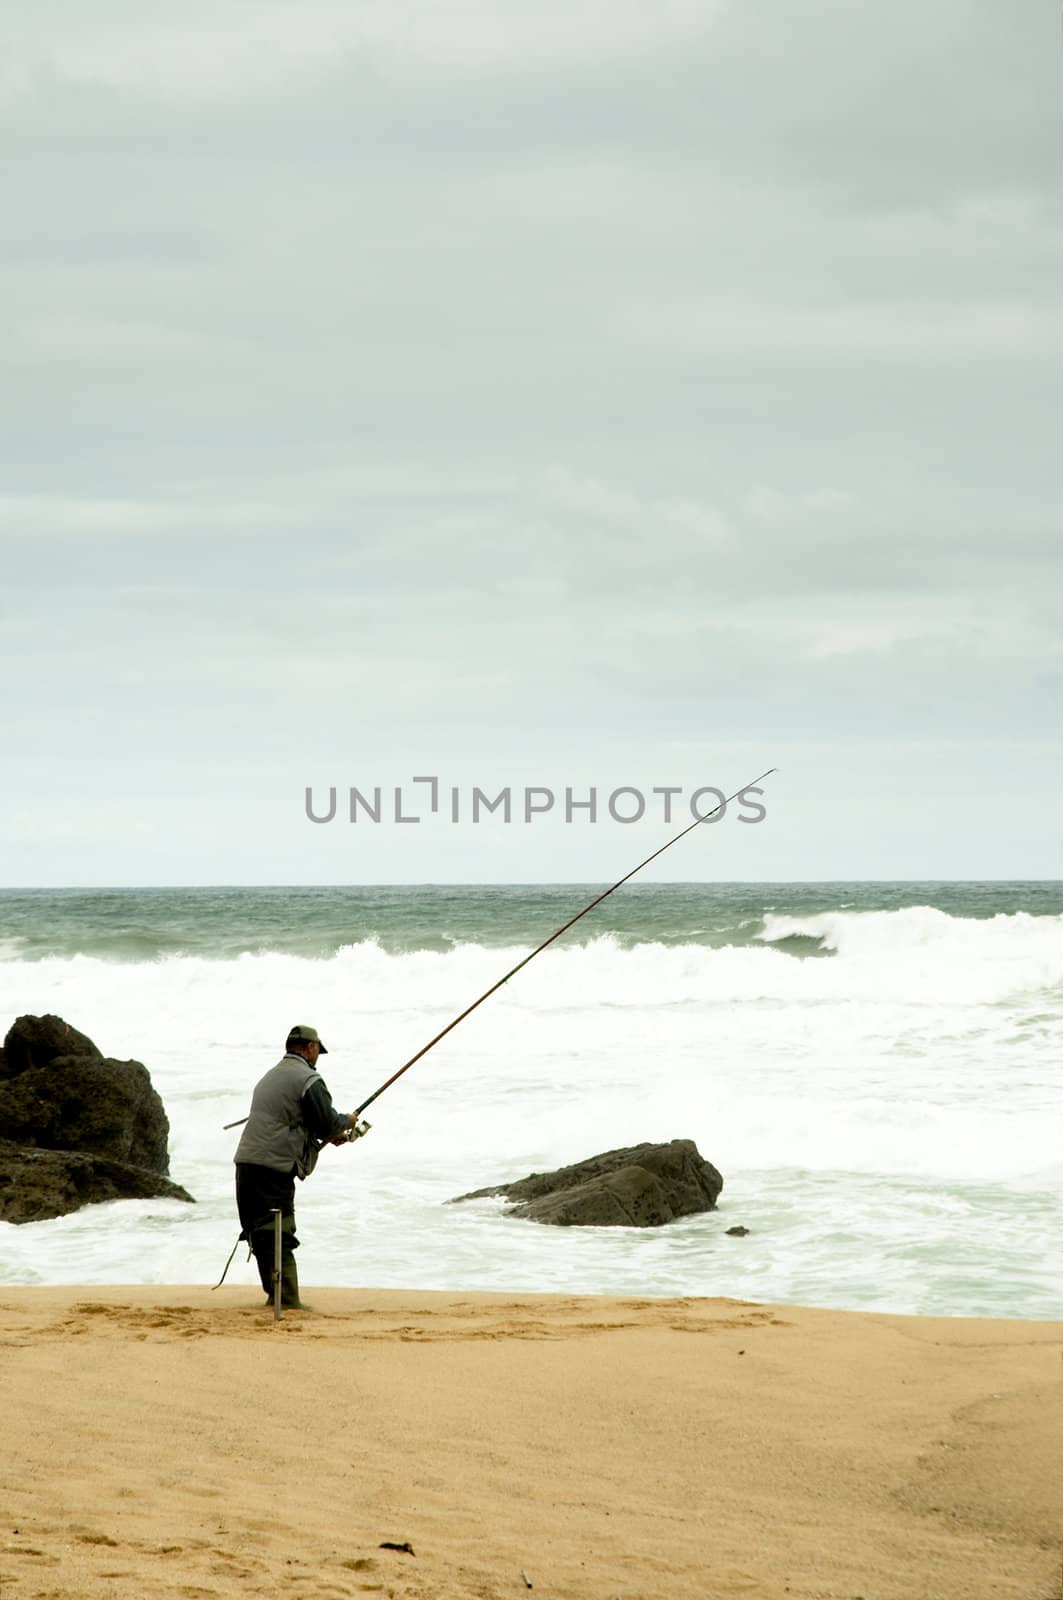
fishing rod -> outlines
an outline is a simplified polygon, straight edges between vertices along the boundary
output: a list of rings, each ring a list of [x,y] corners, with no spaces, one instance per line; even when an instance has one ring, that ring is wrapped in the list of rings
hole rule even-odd
[[[378,1089],[359,1105],[353,1115],[356,1120],[382,1094],[448,1034],[501,987],[586,915],[687,834],[725,808],[727,804],[778,770],[772,768],[719,803],[709,812],[695,817],[694,821],[656,850],[615,883],[593,899],[493,984],[388,1078]]]
[[[352,1126],[349,1137],[356,1138],[369,1129],[367,1124],[359,1124],[362,1113],[390,1087],[437,1044],[508,981],[591,911],[695,828],[708,821],[731,802],[773,774],[778,769],[772,768],[724,799],[708,812],[696,816],[693,821],[587,904],[479,996],[381,1084],[352,1114]],[[225,1125],[227,1129],[241,1125],[247,1118]]]

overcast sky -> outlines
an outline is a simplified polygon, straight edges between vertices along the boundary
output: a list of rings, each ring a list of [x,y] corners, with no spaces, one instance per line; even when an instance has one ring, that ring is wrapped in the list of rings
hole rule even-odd
[[[688,878],[1063,877],[1063,562],[1063,41],[1058,0],[775,0],[568,0],[531,6],[512,0],[309,0],[304,4],[42,0],[9,16],[0,74],[3,175],[0,311],[4,326],[0,504],[3,783],[0,880],[6,884],[591,880],[618,876],[670,832],[653,804],[642,821],[450,821],[447,804],[417,825],[345,821],[347,793],[437,774],[443,789],[591,788],[738,787],[772,765],[759,826],[728,818],[679,845],[659,876]],[[317,826],[303,812],[305,788],[340,791],[337,820]]]

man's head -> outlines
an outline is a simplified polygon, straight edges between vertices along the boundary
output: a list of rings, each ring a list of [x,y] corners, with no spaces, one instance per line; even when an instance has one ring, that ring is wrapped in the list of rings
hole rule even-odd
[[[315,1028],[305,1025],[296,1025],[289,1030],[285,1047],[287,1052],[302,1055],[312,1067],[316,1062],[319,1055],[328,1053]]]

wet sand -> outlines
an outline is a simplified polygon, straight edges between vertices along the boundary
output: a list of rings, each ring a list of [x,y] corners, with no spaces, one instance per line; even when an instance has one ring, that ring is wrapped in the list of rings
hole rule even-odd
[[[738,1302],[308,1289],[315,1312],[274,1321],[249,1289],[154,1288],[0,1289],[0,1600],[140,1600],[278,1595],[300,1600],[376,1595],[405,1600],[712,1600],[735,1596],[801,1600],[1059,1600],[1063,1589],[1063,1323],[927,1319],[769,1307]]]

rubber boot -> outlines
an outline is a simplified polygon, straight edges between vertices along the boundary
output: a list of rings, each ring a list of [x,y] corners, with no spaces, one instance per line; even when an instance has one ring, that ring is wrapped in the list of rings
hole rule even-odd
[[[299,1293],[298,1271],[294,1254],[290,1251],[285,1251],[282,1258],[281,1303],[283,1308],[309,1310],[301,1301]]]

